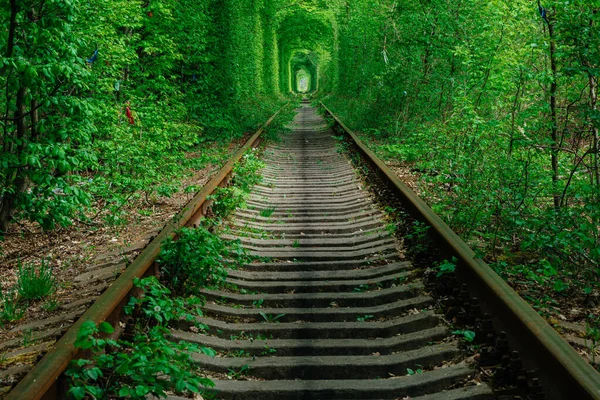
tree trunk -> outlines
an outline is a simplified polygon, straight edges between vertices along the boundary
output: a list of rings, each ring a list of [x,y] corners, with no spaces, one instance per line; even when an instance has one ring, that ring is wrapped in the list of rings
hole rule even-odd
[[[595,183],[596,187],[600,187],[600,179],[599,156],[599,130],[596,124],[592,121],[593,145],[593,171]],[[597,103],[598,99],[597,94],[597,81],[595,76],[589,73],[590,97],[590,105],[593,114],[597,111]]]
[[[559,144],[558,131],[557,100],[557,73],[556,50],[556,44],[554,28],[555,22],[555,12],[552,12],[552,16],[548,23],[548,29],[550,40],[550,63],[552,78],[550,89],[551,132],[552,145],[551,150],[552,185],[552,191],[554,207],[557,212],[560,208],[560,195],[558,192],[559,170],[558,165],[558,148]]]
[[[0,207],[0,232],[6,232],[7,225],[11,218],[16,205],[17,197],[27,188],[27,179],[22,169],[27,167],[18,166],[8,170],[6,176],[5,187],[10,190],[5,192],[1,200]],[[25,146],[26,124],[25,118],[27,113],[25,102],[25,96],[27,91],[27,87],[21,86],[17,92],[16,101],[17,108],[14,114],[15,136],[19,140],[14,149],[18,156]]]

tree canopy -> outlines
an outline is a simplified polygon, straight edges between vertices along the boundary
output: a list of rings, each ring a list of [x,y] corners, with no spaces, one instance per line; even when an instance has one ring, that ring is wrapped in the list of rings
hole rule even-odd
[[[310,88],[355,128],[364,132],[381,155],[421,173],[423,194],[456,231],[469,238],[505,273],[504,264],[531,261],[542,266],[568,265],[573,273],[598,274],[599,255],[600,184],[597,89],[600,60],[599,5],[589,1],[475,0],[354,0],[151,0],[143,1],[103,0],[13,1],[0,11],[0,62],[2,149],[0,157],[0,232],[13,220],[31,220],[47,229],[85,219],[99,209],[108,209],[114,223],[124,202],[152,194],[167,195],[175,189],[174,179],[195,160],[184,156],[192,149],[205,149],[211,141],[225,144],[256,126],[299,89],[299,72]]]

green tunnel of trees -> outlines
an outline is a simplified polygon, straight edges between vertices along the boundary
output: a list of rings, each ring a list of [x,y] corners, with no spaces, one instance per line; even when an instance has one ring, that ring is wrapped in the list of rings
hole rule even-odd
[[[175,178],[192,162],[184,155],[191,150],[226,144],[260,124],[299,90],[298,72],[308,79],[310,91],[366,137],[379,154],[396,165],[407,166],[420,175],[420,191],[436,211],[506,276],[523,264],[534,265],[532,280],[551,281],[557,293],[575,288],[572,280],[585,274],[589,282],[598,281],[600,200],[598,78],[600,59],[599,6],[586,1],[478,0],[455,1],[445,0],[270,0],[69,0],[51,1],[12,0],[0,12],[0,71],[3,151],[0,160],[0,231],[12,220],[30,220],[47,229],[85,219],[100,205],[116,213],[125,202],[151,194],[166,195],[176,190]],[[591,293],[591,284],[581,289]],[[558,271],[570,271],[557,278]]]

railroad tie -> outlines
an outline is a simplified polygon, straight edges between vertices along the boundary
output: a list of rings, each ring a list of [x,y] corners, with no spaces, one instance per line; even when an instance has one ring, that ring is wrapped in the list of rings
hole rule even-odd
[[[307,103],[302,104],[288,134],[265,150],[263,180],[254,189],[245,209],[238,209],[225,237],[240,240],[249,252],[262,260],[231,271],[227,281],[239,290],[205,290],[205,316],[198,319],[209,328],[200,333],[175,330],[172,337],[202,344],[219,352],[217,358],[195,353],[193,358],[216,383],[217,398],[253,400],[274,399],[399,399],[430,400],[491,399],[493,395],[487,384],[475,384],[471,378],[474,372],[450,331],[433,309],[434,302],[404,256],[401,245],[387,229],[383,213],[375,206],[349,161],[339,150],[339,144],[321,116]]]

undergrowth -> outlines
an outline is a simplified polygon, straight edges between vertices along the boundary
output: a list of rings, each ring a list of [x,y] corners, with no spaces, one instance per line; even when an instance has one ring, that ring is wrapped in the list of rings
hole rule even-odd
[[[148,396],[166,397],[168,391],[182,394],[199,393],[215,384],[209,379],[200,377],[197,365],[191,360],[191,353],[201,352],[210,356],[216,355],[212,349],[181,341],[177,343],[170,340],[169,324],[181,321],[194,322],[199,329],[205,328],[195,318],[202,315],[200,307],[204,299],[198,296],[202,288],[224,286],[227,276],[227,268],[235,268],[237,264],[249,261],[249,257],[239,241],[226,241],[213,232],[219,225],[218,219],[205,219],[198,228],[182,228],[177,232],[176,239],[168,239],[164,244],[157,260],[160,267],[162,284],[154,277],[134,280],[134,285],[142,291],[142,296],[131,298],[125,309],[125,314],[135,316],[135,325],[129,329],[123,339],[115,340],[110,338],[116,331],[110,324],[103,322],[97,325],[90,321],[81,326],[75,346],[88,352],[92,356],[72,361],[66,373],[70,382],[69,396],[73,399],[126,397],[133,399],[142,399]],[[215,216],[223,219],[240,206],[254,185],[261,180],[258,171],[263,165],[253,149],[233,169],[232,186],[217,191],[212,197]]]
[[[237,208],[243,206],[246,198],[250,194],[252,187],[261,182],[262,178],[258,171],[266,165],[259,159],[255,149],[250,149],[234,167],[232,171],[231,185],[223,188],[217,188],[209,198],[212,202],[211,208],[213,215],[213,222],[225,219]]]
[[[179,231],[178,240],[169,240],[165,243],[157,261],[161,268],[162,280],[176,293],[184,295],[197,294],[200,289],[207,287],[218,287],[225,282],[227,275],[227,268],[235,266],[231,261],[241,262],[246,258],[246,254],[239,241],[226,241],[211,232],[204,226],[196,228],[184,228]]]
[[[56,289],[56,282],[51,267],[43,259],[38,269],[35,265],[29,264],[23,265],[19,264],[17,288],[18,292],[23,299],[32,300],[39,300],[51,294]]]
[[[124,311],[129,316],[139,309],[139,314],[132,332],[124,339],[114,340],[109,337],[116,331],[108,322],[102,322],[97,325],[90,321],[84,322],[79,330],[75,346],[82,350],[86,350],[92,356],[71,361],[70,365],[66,373],[70,383],[69,396],[77,400],[88,398],[101,399],[105,398],[124,397],[132,399],[144,399],[148,396],[167,397],[167,390],[182,394],[201,392],[204,388],[214,386],[211,380],[201,377],[197,374],[198,368],[189,355],[194,352],[200,352],[212,356],[216,355],[212,349],[182,341],[176,342],[169,339],[170,331],[168,327],[169,321],[182,319],[192,321],[196,315],[201,315],[198,305],[201,301],[197,298],[184,299],[171,297],[171,292],[154,277],[136,279],[133,284],[144,292],[139,299],[132,297]]]
[[[56,291],[57,283],[51,267],[47,260],[42,260],[39,266],[29,263],[24,264],[18,263],[17,279],[17,283],[5,291],[0,286],[0,326],[18,321],[23,318],[30,303],[45,299],[51,295]]]

